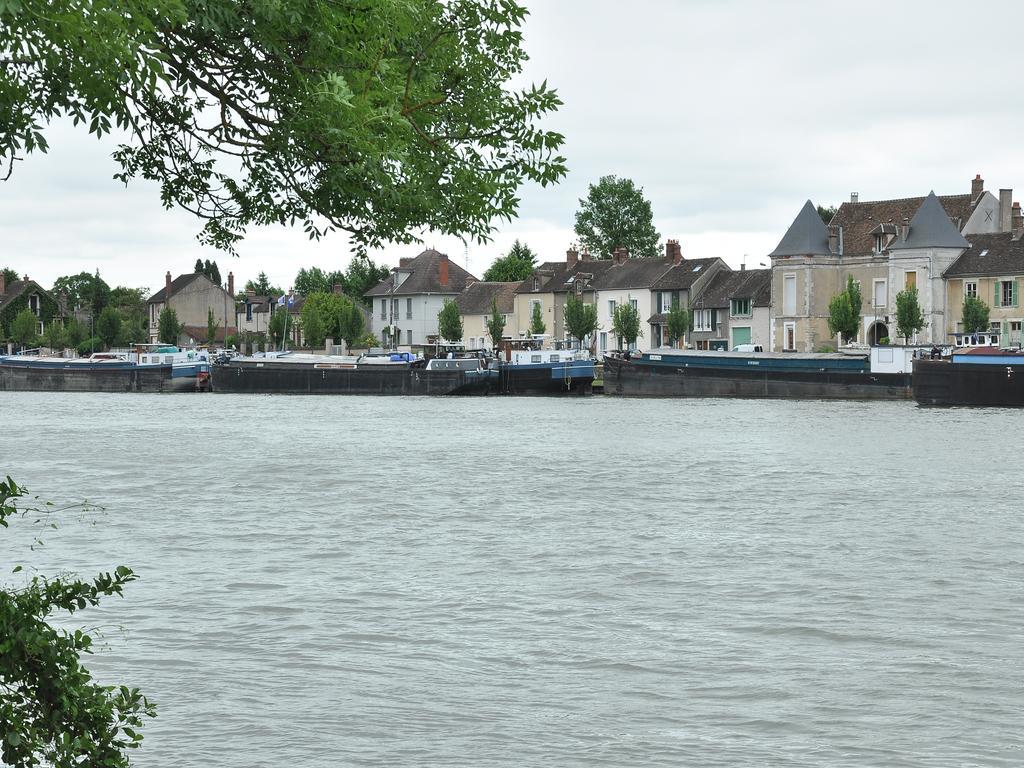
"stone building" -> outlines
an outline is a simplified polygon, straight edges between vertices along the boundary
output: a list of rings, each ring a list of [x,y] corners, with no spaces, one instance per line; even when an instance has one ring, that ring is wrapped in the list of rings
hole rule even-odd
[[[165,286],[148,299],[150,340],[155,343],[158,339],[160,313],[166,308],[173,309],[182,328],[181,340],[203,341],[207,339],[208,312],[212,310],[217,327],[216,338],[222,344],[226,335],[236,334],[235,318],[234,277],[230,272],[226,289],[212,282],[206,275],[199,273],[183,274],[172,280],[171,272],[165,274]]]

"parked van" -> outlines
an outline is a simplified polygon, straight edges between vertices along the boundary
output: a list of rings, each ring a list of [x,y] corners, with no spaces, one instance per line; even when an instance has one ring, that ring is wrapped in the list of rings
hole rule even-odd
[[[748,344],[741,344],[734,347],[732,351],[734,352],[747,353],[752,353],[756,352],[759,353],[764,351],[762,345]]]

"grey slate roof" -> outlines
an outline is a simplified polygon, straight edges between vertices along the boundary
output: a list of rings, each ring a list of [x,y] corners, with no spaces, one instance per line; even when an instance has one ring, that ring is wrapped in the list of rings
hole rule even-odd
[[[663,256],[649,258],[628,258],[620,264],[614,264],[593,282],[595,290],[609,290],[635,288],[651,288],[666,272],[672,266],[672,262]]]
[[[771,269],[755,269],[757,270],[720,271],[712,279],[705,290],[701,292],[697,300],[700,307],[709,308],[728,307],[731,299],[751,299],[752,306],[769,306],[771,298]]]
[[[910,222],[907,240],[894,240],[889,246],[891,250],[926,248],[967,248],[969,243],[950,219],[935,193],[931,192],[924,200]]]
[[[519,285],[515,293],[567,292],[572,286],[573,276],[578,275],[584,276],[586,288],[589,290],[592,284],[613,266],[611,260],[585,260],[580,259],[574,267],[570,268],[566,261],[545,262],[539,265],[530,276]],[[534,277],[538,278],[538,287],[536,291],[532,290]]]
[[[1013,239],[1013,233],[1003,233],[968,235],[969,247],[942,275],[946,278],[981,277],[988,276],[992,277],[1009,276],[1024,274],[1024,239]]]
[[[829,245],[829,233],[812,202],[808,199],[805,204],[791,225],[774,251],[768,255],[771,257],[784,256],[799,256],[832,255]]]
[[[200,273],[187,273],[179,276],[172,281],[170,295],[172,296],[198,278],[204,276]],[[149,298],[147,303],[151,304],[156,303],[165,303],[168,297],[166,285]]]
[[[906,219],[910,219],[920,208],[924,201],[925,197],[916,197],[875,201],[843,202],[829,224],[841,226],[843,233],[843,256],[869,255],[875,253],[875,234],[884,234],[888,238],[882,243],[887,246],[889,237],[897,234],[899,225]],[[971,194],[938,196],[939,201],[946,213],[957,227],[961,229],[974,211],[980,198],[972,198]]]
[[[514,310],[514,298],[516,290],[521,284],[520,282],[490,282],[478,281],[468,286],[455,300],[461,314],[466,315],[489,315],[492,310],[492,301],[496,301],[498,312],[504,314],[511,314]]]
[[[719,261],[718,257],[694,259],[683,260],[678,266],[669,264],[665,272],[650,286],[652,290],[688,290],[701,277],[705,275],[712,265]]]
[[[433,249],[426,249],[413,259],[405,266],[394,269],[388,277],[366,292],[363,296],[379,296],[384,295],[404,296],[420,294],[459,294],[469,284],[478,279],[448,258],[448,283],[443,287],[440,282],[440,263],[448,257]],[[406,273],[409,275],[396,289],[392,290],[396,272]]]

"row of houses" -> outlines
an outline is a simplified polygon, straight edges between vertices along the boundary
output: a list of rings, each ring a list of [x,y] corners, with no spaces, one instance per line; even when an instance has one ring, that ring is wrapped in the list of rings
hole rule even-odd
[[[432,248],[413,258],[403,260],[390,276],[365,294],[372,300],[372,330],[387,345],[419,346],[434,343],[438,336],[437,316],[446,300],[455,300],[463,317],[465,342],[471,349],[491,346],[486,326],[494,305],[505,318],[504,336],[515,338],[529,335],[533,319],[539,313],[548,337],[558,341],[568,338],[563,316],[569,294],[597,307],[599,330],[591,344],[599,353],[619,347],[611,333],[616,307],[630,303],[637,311],[643,323],[642,338],[653,347],[668,343],[667,316],[673,304],[694,309],[695,324],[690,341],[699,348],[724,348],[748,343],[767,344],[771,270],[733,270],[720,258],[684,259],[679,241],[669,239],[663,256],[655,258],[631,258],[625,249],[618,249],[610,259],[596,259],[571,247],[564,260],[541,263],[524,282],[482,282]]]
[[[618,346],[610,331],[616,306],[628,302],[636,308],[643,322],[643,347],[667,344],[666,316],[674,302],[693,311],[693,328],[684,341],[696,349],[724,349],[752,343],[774,351],[815,351],[838,344],[828,330],[829,303],[853,277],[864,298],[857,338],[843,340],[871,344],[896,341],[896,294],[909,287],[916,287],[926,326],[910,342],[947,344],[952,333],[962,330],[961,307],[965,296],[981,297],[990,307],[991,327],[1009,343],[1020,344],[1023,317],[1018,288],[1024,268],[1024,217],[1011,189],[1000,189],[998,197],[985,190],[980,174],[971,181],[970,193],[861,202],[857,193],[840,206],[827,224],[808,199],[768,258],[770,268],[733,270],[719,258],[685,259],[678,241],[668,240],[663,257],[633,258],[623,249],[600,261],[570,248],[564,260],[542,263],[521,283],[483,283],[433,248],[399,263],[390,276],[369,291],[373,332],[387,344],[428,345],[437,339],[437,315],[446,299],[456,300],[463,316],[465,340],[470,347],[489,347],[486,325],[494,301],[506,320],[505,336],[527,336],[537,307],[549,338],[565,340],[564,308],[570,292],[598,308],[599,330],[591,344],[599,353]]]

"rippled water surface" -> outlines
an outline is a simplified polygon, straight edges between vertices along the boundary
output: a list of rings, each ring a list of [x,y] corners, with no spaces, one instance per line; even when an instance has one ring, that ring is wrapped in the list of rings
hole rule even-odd
[[[1015,411],[919,409],[910,404],[725,401],[54,395],[5,393],[0,397],[2,470],[54,501],[93,500],[107,507],[99,516],[68,515],[38,553],[27,550],[33,531],[23,524],[0,534],[2,574],[15,562],[88,573],[127,563],[141,575],[124,597],[79,615],[86,627],[105,626],[105,648],[91,663],[102,680],[137,684],[160,705],[136,759],[140,766],[864,766],[1024,765],[1024,532],[1021,472],[1024,414]]]

